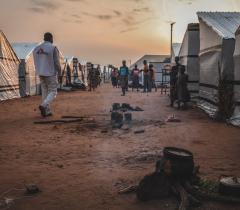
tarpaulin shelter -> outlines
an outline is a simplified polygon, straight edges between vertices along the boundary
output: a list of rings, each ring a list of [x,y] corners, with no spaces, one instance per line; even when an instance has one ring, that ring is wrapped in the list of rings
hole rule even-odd
[[[63,75],[64,78],[63,81],[64,85],[68,86],[72,86],[71,85],[74,79],[74,61],[73,63],[74,59],[73,61],[74,57],[72,56],[65,56],[64,58],[65,62],[64,69],[65,67]]]
[[[0,29],[0,101],[20,97],[19,90],[19,81],[18,74],[19,60],[16,55],[9,42],[3,32]]]
[[[200,68],[199,107],[206,111],[210,116],[214,117],[218,112],[221,104],[219,101],[219,82],[224,78],[225,80],[232,81],[234,77],[234,72],[233,74],[234,67],[233,56],[235,45],[235,33],[238,28],[240,24],[240,12],[198,12],[197,14],[199,19],[200,27],[200,52],[199,56],[200,62]]]
[[[79,64],[79,68],[81,73],[80,76],[81,74],[81,79],[86,87],[88,86],[87,76],[88,76],[87,61],[80,58],[78,58]]]
[[[31,95],[38,95],[41,93],[40,88],[40,81],[39,77],[36,72],[34,63],[33,58],[33,51],[35,48],[39,43],[13,43],[12,46],[20,61],[19,70],[19,77],[20,93],[21,97],[23,97]]]
[[[175,64],[175,57],[179,56],[179,54],[182,43],[174,43],[172,44],[172,48],[171,63],[174,64]]]
[[[199,59],[200,41],[199,24],[197,23],[193,23],[189,24],[185,33],[181,47],[179,53],[180,62],[181,64],[186,66],[186,72],[188,75],[188,87],[191,97],[192,100],[196,100],[198,96],[199,90]]]
[[[240,29],[239,27],[236,33],[236,40],[234,56],[234,83],[233,81],[234,87],[234,100],[235,106],[233,116],[231,119],[231,123],[237,126],[240,126]]]

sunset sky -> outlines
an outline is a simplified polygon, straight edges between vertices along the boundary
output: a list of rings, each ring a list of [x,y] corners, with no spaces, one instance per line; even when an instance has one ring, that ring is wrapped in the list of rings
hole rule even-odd
[[[0,13],[0,28],[7,36],[10,42],[37,42],[42,40],[42,36],[44,32],[49,31],[54,34],[56,44],[65,55],[74,55],[95,63],[107,64],[111,63],[118,64],[124,59],[133,61],[145,54],[169,54],[170,30],[169,22],[173,21],[177,21],[174,31],[174,42],[181,42],[188,23],[197,21],[196,11],[240,11],[240,0],[1,0]]]

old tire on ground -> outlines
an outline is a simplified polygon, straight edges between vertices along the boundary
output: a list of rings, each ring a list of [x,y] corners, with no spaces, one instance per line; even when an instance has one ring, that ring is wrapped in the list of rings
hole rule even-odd
[[[240,196],[240,178],[232,177],[223,177],[225,178],[221,178],[219,184],[219,192],[224,195],[235,196]]]
[[[163,151],[163,154],[165,159],[170,161],[171,167],[171,176],[172,176],[178,179],[186,179],[192,176],[194,168],[194,164],[193,155],[190,151],[184,149],[172,147],[165,147]]]

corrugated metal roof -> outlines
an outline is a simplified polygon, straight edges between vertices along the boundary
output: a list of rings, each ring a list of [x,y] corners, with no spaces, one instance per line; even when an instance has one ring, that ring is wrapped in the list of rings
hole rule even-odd
[[[181,48],[182,43],[173,43],[172,46],[173,51],[175,56],[178,56]]]
[[[12,46],[19,59],[28,59],[28,57],[32,52],[34,49],[39,43],[28,43],[25,42],[21,43],[12,43]]]
[[[201,20],[207,24],[210,27],[223,38],[226,39],[236,38],[235,37],[235,33],[238,28],[240,25],[240,12],[198,12],[197,14],[199,18],[199,20]]]

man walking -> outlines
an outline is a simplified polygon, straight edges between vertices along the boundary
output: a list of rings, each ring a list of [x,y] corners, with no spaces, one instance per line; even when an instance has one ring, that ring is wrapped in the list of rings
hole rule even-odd
[[[39,45],[35,48],[33,52],[35,68],[40,78],[42,94],[42,102],[40,106],[39,107],[40,112],[43,117],[51,116],[52,114],[50,110],[50,105],[56,97],[57,95],[58,80],[57,79],[61,80],[61,67],[60,63],[59,52],[56,46],[53,45],[53,35],[48,32],[44,34],[44,42]]]
[[[129,70],[127,66],[126,67],[126,62],[124,59],[122,62],[122,65],[119,70],[120,81],[122,90],[122,96],[126,96],[125,95],[127,88],[128,82]]]

